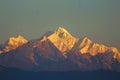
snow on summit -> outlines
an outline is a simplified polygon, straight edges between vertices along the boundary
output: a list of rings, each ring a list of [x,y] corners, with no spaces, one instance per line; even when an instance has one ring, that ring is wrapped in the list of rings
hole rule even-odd
[[[21,46],[29,41],[27,40],[23,37],[19,35],[20,36],[14,37],[12,37],[8,39],[8,41],[4,44],[5,48],[0,52],[7,52],[13,49],[15,49],[20,46]]]
[[[61,27],[59,27],[54,33],[49,36],[48,37],[48,38],[60,51],[65,52],[72,49],[77,41],[78,41],[78,39],[74,37],[65,29]]]

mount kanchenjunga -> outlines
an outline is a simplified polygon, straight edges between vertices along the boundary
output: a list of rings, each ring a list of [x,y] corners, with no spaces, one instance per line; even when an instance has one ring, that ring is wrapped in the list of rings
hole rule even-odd
[[[71,50],[78,41],[78,39],[74,37],[69,33],[68,32],[68,31],[61,27],[59,27],[54,33],[48,36],[48,38],[58,49],[62,52],[66,52]]]
[[[100,44],[93,42],[89,39],[85,37],[86,38],[81,39],[74,37],[65,29],[61,27],[59,27],[56,31],[47,33],[39,39],[32,41],[22,41],[25,42],[25,43],[21,45],[14,48],[13,46],[9,46],[12,47],[6,52],[2,52],[0,55],[0,65],[7,67],[14,67],[23,69],[28,70],[68,70],[91,70],[104,69],[108,69],[113,70],[120,71],[120,54],[118,50],[116,48],[112,47],[108,47],[102,44]],[[13,44],[17,42],[15,41],[13,41]]]
[[[86,37],[82,39],[76,38],[71,35],[67,30],[61,27],[59,27],[54,33],[48,36],[48,38],[59,50],[60,51],[64,53],[72,51],[74,52],[75,51],[79,51],[80,54],[84,54],[88,53],[92,56],[94,56],[98,54],[102,54],[102,53],[104,54],[106,52],[110,52],[114,53],[114,56],[113,57],[118,59],[120,62],[119,57],[120,59],[120,54],[118,50],[116,48],[112,47],[108,47],[102,44],[95,43],[90,40]]]

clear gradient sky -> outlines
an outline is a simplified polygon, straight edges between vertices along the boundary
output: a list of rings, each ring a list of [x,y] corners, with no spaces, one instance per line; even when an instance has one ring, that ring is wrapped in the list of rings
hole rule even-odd
[[[10,37],[19,35],[19,34],[30,40],[31,39],[39,38],[46,32],[50,30],[54,30],[53,31],[60,26],[63,26],[70,31],[70,33],[78,37],[82,38],[86,36],[92,40],[93,41],[97,42],[102,43],[108,46],[114,46],[118,48],[120,51],[120,0],[0,0],[0,43],[4,42]]]

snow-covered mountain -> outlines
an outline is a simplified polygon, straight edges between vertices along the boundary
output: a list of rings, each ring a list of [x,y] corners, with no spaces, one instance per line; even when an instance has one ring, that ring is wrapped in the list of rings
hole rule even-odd
[[[20,46],[22,46],[22,45],[27,43],[29,41],[27,40],[23,37],[19,35],[19,36],[16,37],[12,37],[8,39],[5,43],[1,45],[2,49],[1,47],[0,53],[6,52],[10,52],[8,51],[15,49]]]
[[[74,46],[76,42],[77,44],[78,39],[74,37],[69,33],[68,32],[68,31],[63,28],[59,27],[54,33],[49,36],[48,37],[49,40],[62,52],[70,51]]]
[[[58,29],[53,32],[48,32],[39,39],[37,39],[33,41],[28,41],[22,37],[20,36],[17,38],[10,38],[7,44],[8,45],[4,47],[3,51],[1,51],[0,58],[0,65],[7,67],[14,67],[23,69],[28,70],[53,70],[51,71],[57,70],[57,71],[61,70],[65,71],[66,70],[90,70],[107,69],[111,70],[120,71],[120,54],[116,47],[108,47],[102,44],[97,43],[93,42],[89,39],[86,37],[82,39],[83,38],[77,38],[72,36],[67,30],[62,27],[59,27]]]

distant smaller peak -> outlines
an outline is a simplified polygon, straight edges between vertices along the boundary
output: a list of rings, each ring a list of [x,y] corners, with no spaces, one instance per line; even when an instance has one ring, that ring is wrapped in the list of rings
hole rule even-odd
[[[41,40],[41,42],[43,42],[47,40],[48,38],[45,36],[43,36]]]
[[[119,53],[118,49],[114,47],[110,47],[109,50],[115,53]]]
[[[29,41],[20,35],[16,36],[18,37],[13,37],[9,38],[9,39],[5,44],[9,45],[14,44],[24,44],[28,42]]]
[[[19,35],[16,37],[12,37],[8,39],[25,39],[23,36]]]
[[[86,45],[87,44],[91,44],[92,42],[89,38],[85,37],[82,39],[82,43],[80,43]]]
[[[15,38],[25,38],[23,36],[19,35]]]
[[[16,36],[18,37],[12,37],[7,40],[4,44],[4,47],[2,51],[5,52],[7,52],[11,50],[15,49],[20,46],[22,46],[22,45],[27,43],[29,41],[27,40],[23,37],[20,35]],[[1,53],[1,52],[0,51],[0,53]]]
[[[84,36],[83,41],[87,41],[92,42],[89,38],[85,37]]]

